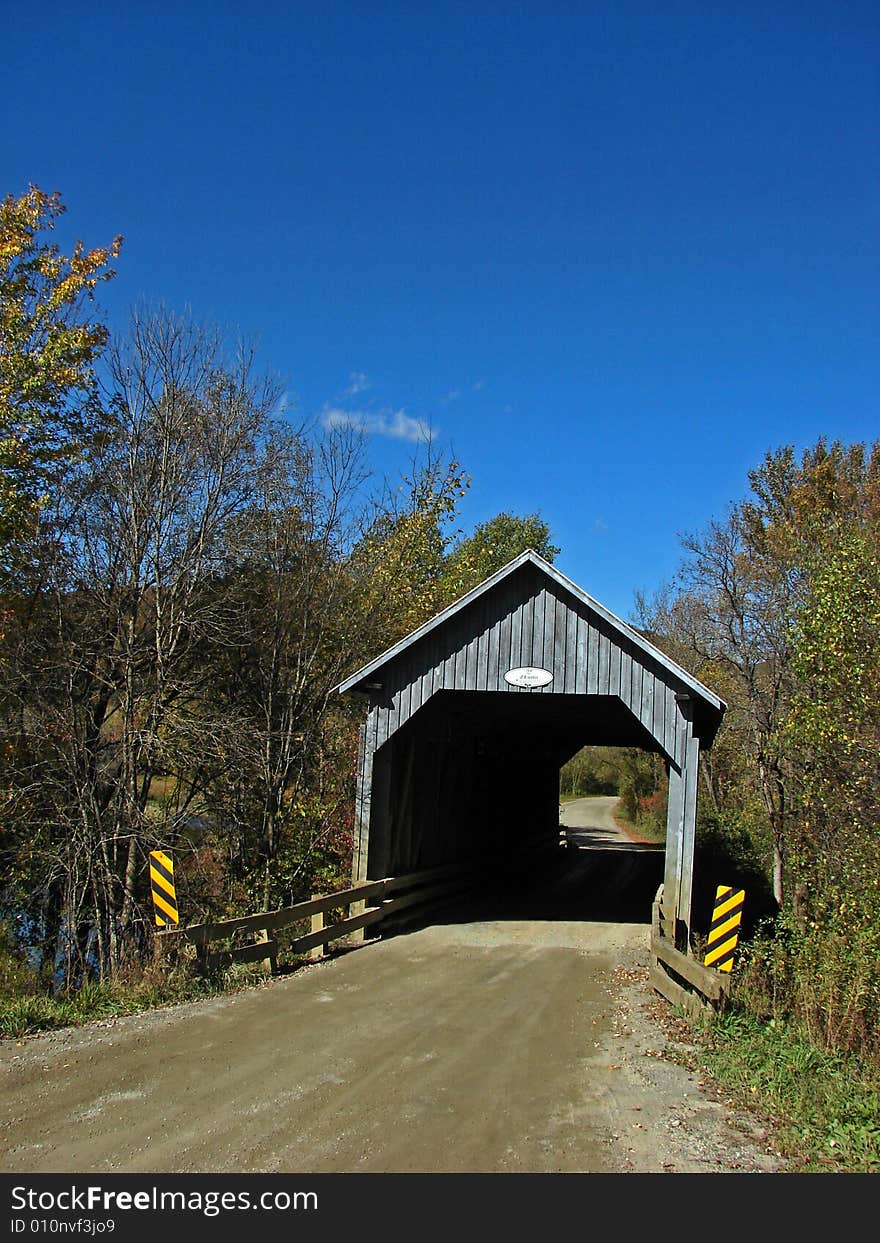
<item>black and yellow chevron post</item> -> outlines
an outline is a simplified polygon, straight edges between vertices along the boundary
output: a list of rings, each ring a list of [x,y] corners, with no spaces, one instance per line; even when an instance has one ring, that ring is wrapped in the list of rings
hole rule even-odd
[[[179,917],[174,883],[172,858],[160,850],[150,852],[150,877],[156,924],[160,927],[179,924]]]
[[[731,972],[734,953],[737,946],[745,894],[744,890],[734,891],[730,886],[717,886],[715,902],[709,934],[707,950],[704,960],[704,966],[713,966],[720,971]]]

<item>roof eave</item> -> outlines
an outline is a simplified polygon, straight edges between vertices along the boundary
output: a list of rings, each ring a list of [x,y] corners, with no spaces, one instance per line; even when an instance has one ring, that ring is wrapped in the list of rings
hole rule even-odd
[[[381,690],[381,679],[375,679],[376,685],[370,686],[369,681],[376,672],[437,627],[456,614],[526,563],[532,563],[627,638],[689,688],[719,714],[719,723],[727,707],[726,703],[648,640],[536,553],[529,549],[520,554],[463,596],[351,675],[336,687],[339,694],[350,692],[369,694],[371,690]]]

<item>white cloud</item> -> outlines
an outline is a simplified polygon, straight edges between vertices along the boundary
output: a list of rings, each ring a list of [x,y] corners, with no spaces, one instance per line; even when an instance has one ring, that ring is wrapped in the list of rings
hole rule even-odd
[[[349,383],[345,390],[343,395],[350,397],[366,391],[372,386],[365,372],[357,371],[352,371],[349,377]]]
[[[608,525],[603,518],[597,516],[592,525],[593,532],[601,533],[609,530]]]
[[[428,442],[433,439],[432,429],[425,421],[408,415],[403,409],[393,410],[387,408],[378,412],[369,412],[354,410],[347,410],[340,407],[325,407],[321,422],[326,429],[349,427],[369,435],[375,435],[415,442]]]

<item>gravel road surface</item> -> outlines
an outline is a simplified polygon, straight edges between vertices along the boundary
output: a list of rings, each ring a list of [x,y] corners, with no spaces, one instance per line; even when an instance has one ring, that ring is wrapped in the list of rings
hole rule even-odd
[[[750,1118],[708,1098],[695,1075],[668,1059],[669,1043],[655,1017],[661,1004],[647,986],[649,902],[663,860],[653,852],[567,850],[567,866],[554,884],[463,908],[444,923],[371,943],[241,993],[19,1041],[0,1041],[0,1169],[27,1172],[344,1172],[769,1171],[778,1167],[770,1143]]]

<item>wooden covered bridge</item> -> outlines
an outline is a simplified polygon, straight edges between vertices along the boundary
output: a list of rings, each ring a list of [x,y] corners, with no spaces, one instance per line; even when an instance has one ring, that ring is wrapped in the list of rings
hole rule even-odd
[[[584,745],[639,747],[663,755],[669,772],[669,793],[664,878],[664,918],[677,943],[686,948],[690,930],[697,787],[701,749],[711,746],[726,707],[716,695],[534,552],[526,551],[447,609],[348,678],[338,690],[366,695],[369,706],[360,741],[353,881],[357,883],[457,863],[500,858],[520,841],[557,840],[559,768]]]

